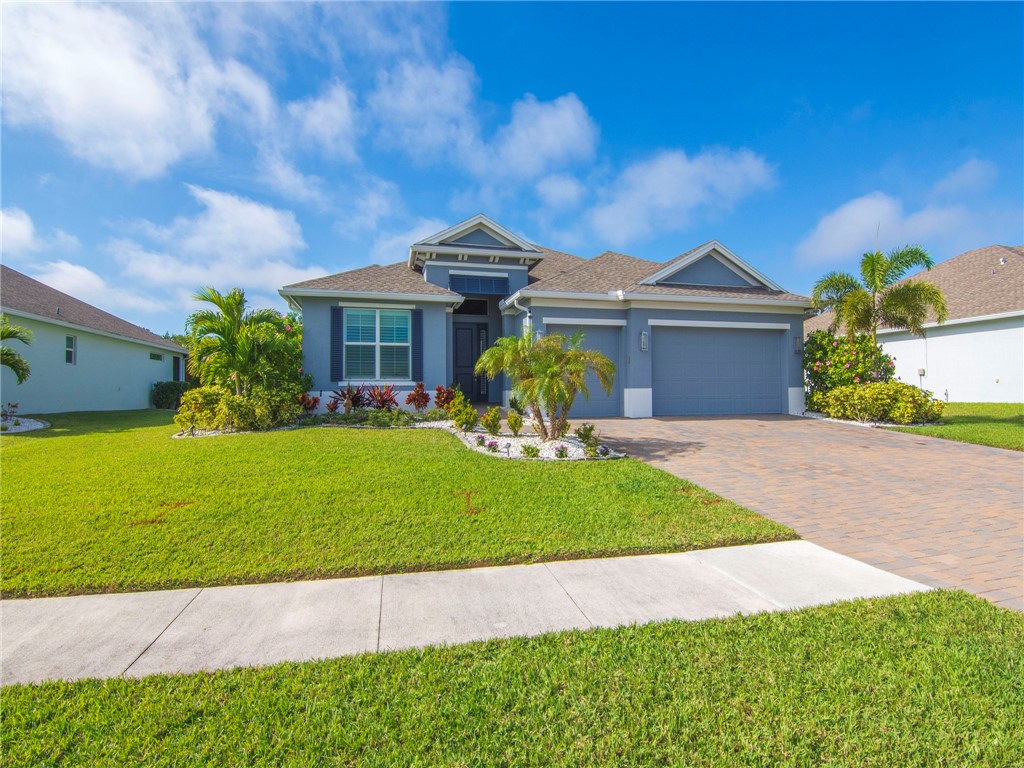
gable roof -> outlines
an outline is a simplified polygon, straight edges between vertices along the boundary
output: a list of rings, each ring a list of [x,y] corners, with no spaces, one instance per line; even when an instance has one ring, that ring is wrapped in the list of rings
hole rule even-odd
[[[452,255],[471,254],[496,257],[519,258],[522,263],[533,263],[544,258],[543,251],[527,241],[481,213],[412,244],[409,249],[408,266],[414,269],[422,265],[424,260],[441,255]],[[499,243],[473,243],[467,236],[478,230],[483,231]]]
[[[0,308],[13,314],[23,313],[41,319],[78,327],[182,353],[187,352],[183,347],[150,331],[84,302],[4,265],[0,265]]]
[[[303,281],[285,286],[279,292],[283,297],[302,296],[360,294],[380,294],[392,297],[397,295],[443,301],[447,298],[454,302],[462,301],[461,295],[425,280],[422,274],[414,271],[404,261],[386,265],[373,265],[349,271]]]
[[[750,265],[717,240],[712,240],[682,254],[667,262],[656,271],[640,282],[646,285],[653,285],[705,257],[710,254],[715,253],[721,256],[723,263],[754,284],[758,282],[772,290],[782,292],[782,288]]]
[[[1024,311],[1024,246],[1010,247],[998,245],[991,245],[966,252],[901,280],[927,281],[940,288],[945,296],[949,315],[947,322],[1007,313]],[[805,333],[827,328],[832,321],[832,312],[827,312],[805,320]]]

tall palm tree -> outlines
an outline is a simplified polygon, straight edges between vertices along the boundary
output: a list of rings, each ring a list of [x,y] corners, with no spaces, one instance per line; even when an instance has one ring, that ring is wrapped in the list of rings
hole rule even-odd
[[[589,398],[589,391],[586,379],[588,373],[593,373],[604,390],[610,394],[614,385],[615,365],[604,354],[581,347],[585,336],[579,332],[568,338],[562,334],[551,334],[536,339],[528,325],[520,338],[508,337],[498,339],[492,347],[482,353],[476,365],[476,372],[493,378],[501,372],[508,376],[517,395],[522,398],[534,419],[538,434],[545,440],[556,440],[565,430],[573,403],[580,392]]]
[[[9,368],[14,374],[19,385],[25,381],[30,376],[31,370],[29,363],[5,343],[0,348],[0,366]],[[30,331],[22,327],[10,324],[6,316],[0,315],[0,342],[6,342],[10,340],[17,340],[27,345],[31,344],[32,336]]]
[[[246,394],[253,384],[267,386],[276,383],[276,372],[282,369],[281,363],[290,350],[290,343],[284,336],[284,321],[279,313],[271,309],[246,310],[247,302],[242,289],[234,288],[224,295],[211,287],[204,287],[193,295],[195,299],[213,305],[214,309],[198,310],[189,316],[185,327],[190,338],[189,370],[204,384],[217,384],[233,387],[236,395]]]
[[[924,324],[932,312],[939,323],[945,322],[948,316],[945,298],[941,290],[930,282],[901,279],[912,267],[932,268],[933,262],[927,252],[919,246],[913,245],[894,250],[887,254],[877,251],[863,254],[860,268],[861,280],[845,272],[831,272],[819,280],[813,288],[812,301],[815,309],[833,312],[833,321],[830,326],[830,332],[842,327],[850,337],[858,333],[871,333],[873,341],[877,341],[877,331],[880,324],[895,329],[907,330],[915,335],[924,336]]]

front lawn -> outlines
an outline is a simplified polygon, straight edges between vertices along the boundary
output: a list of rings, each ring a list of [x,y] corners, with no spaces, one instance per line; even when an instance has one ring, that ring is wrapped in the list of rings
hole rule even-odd
[[[630,459],[594,462],[528,462],[504,460],[467,450],[454,436],[435,430],[384,430],[321,428],[174,440],[169,412],[135,412],[53,415],[53,429],[1,438],[3,473],[0,548],[3,596],[16,597],[317,578],[567,558],[685,550],[796,538],[789,529],[661,471]],[[468,514],[466,492],[475,510]]]
[[[1016,766],[1024,764],[1024,617],[961,592],[936,592],[840,604],[794,612],[694,623],[672,622],[620,629],[566,632],[537,637],[206,674],[19,686],[3,689],[3,765],[364,765],[368,766],[569,765],[683,765]]]
[[[901,431],[1020,451],[1024,451],[1024,404],[992,403],[948,403],[939,425],[893,428]]]

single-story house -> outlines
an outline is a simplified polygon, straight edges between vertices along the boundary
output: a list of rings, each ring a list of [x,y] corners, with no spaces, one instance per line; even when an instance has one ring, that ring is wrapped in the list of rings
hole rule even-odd
[[[810,299],[787,292],[716,240],[662,263],[607,251],[589,260],[535,245],[485,216],[478,215],[411,245],[406,260],[385,266],[376,265],[285,286],[279,293],[304,316],[304,370],[313,375],[320,396],[344,384],[392,384],[403,393],[422,380],[429,389],[454,382],[475,403],[508,404],[508,383],[476,376],[473,369],[480,353],[499,337],[520,334],[527,322],[536,333],[583,331],[586,347],[601,351],[617,365],[614,390],[609,396],[591,382],[589,399],[578,398],[572,413],[578,417],[648,417],[653,415],[802,413],[805,404],[802,365],[803,316]]]
[[[879,328],[878,339],[885,352],[895,357],[895,373],[901,381],[923,386],[937,397],[956,402],[1024,402],[1024,246],[1012,247],[993,245],[969,251],[907,278],[930,282],[942,290],[947,301],[948,319],[941,326],[934,321],[925,323],[925,337],[914,336],[905,331]],[[806,320],[806,333],[829,327],[833,319],[830,312]]]
[[[152,387],[156,382],[183,379],[186,349],[149,331],[50,287],[6,266],[0,266],[0,310],[11,323],[27,329],[33,334],[29,346],[17,341],[5,342],[31,365],[31,376],[20,386],[11,370],[3,367],[0,394],[4,403],[17,402],[21,414],[34,414],[81,411],[143,409],[149,407]]]

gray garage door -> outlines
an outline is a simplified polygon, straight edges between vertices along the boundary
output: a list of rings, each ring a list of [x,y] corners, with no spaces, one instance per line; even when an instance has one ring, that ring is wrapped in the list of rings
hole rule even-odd
[[[622,412],[621,383],[622,369],[620,358],[622,328],[617,326],[568,326],[547,324],[549,332],[562,333],[570,337],[577,329],[585,335],[583,347],[601,352],[615,363],[617,370],[614,387],[611,396],[607,396],[594,375],[588,375],[587,384],[589,391],[589,400],[581,394],[576,399],[570,413],[570,421],[576,423],[581,419],[620,416]]]
[[[653,329],[651,349],[653,368],[653,415],[759,414],[783,412],[782,331],[716,328],[658,328]]]

